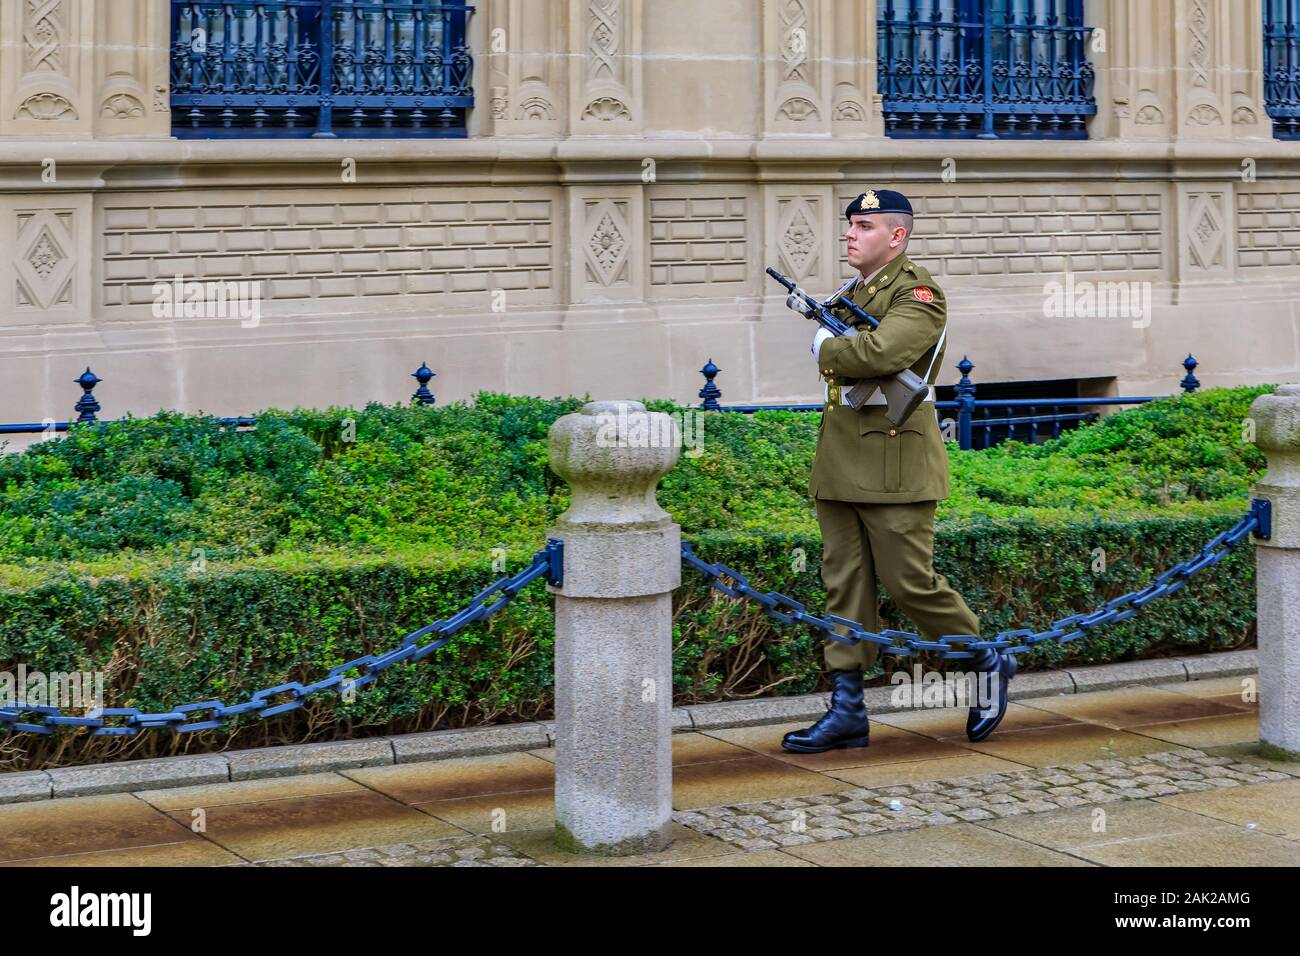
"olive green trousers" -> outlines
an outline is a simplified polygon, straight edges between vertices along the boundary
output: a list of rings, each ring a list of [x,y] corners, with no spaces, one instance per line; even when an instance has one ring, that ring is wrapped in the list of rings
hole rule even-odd
[[[822,578],[827,591],[827,612],[859,622],[869,631],[879,631],[877,575],[899,609],[912,621],[924,640],[935,640],[942,635],[979,634],[979,620],[945,578],[933,570],[933,518],[937,501],[897,504],[879,504],[816,499],[816,510],[823,537]],[[880,655],[880,646],[872,642],[847,644],[827,638],[824,642],[824,660],[829,670],[867,669]]]

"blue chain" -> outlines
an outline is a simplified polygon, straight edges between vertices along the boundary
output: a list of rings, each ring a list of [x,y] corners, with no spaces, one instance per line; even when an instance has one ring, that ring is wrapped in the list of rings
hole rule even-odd
[[[849,645],[867,641],[883,646],[884,653],[905,656],[933,650],[945,659],[974,658],[976,651],[990,648],[1010,654],[1022,654],[1041,641],[1053,640],[1062,645],[1086,636],[1094,628],[1133,617],[1154,599],[1179,592],[1193,574],[1219,562],[1237,542],[1255,530],[1263,540],[1269,537],[1271,518],[1269,501],[1256,498],[1249,513],[1232,528],[1217,535],[1202,548],[1198,555],[1161,573],[1146,587],[1114,599],[1089,614],[1076,614],[1054,621],[1051,627],[1038,633],[1030,629],[1007,630],[988,640],[975,635],[942,635],[935,641],[926,641],[913,632],[886,629],[877,633],[864,629],[859,622],[827,613],[823,618],[807,612],[804,605],[776,591],[761,592],[750,586],[745,576],[721,563],[712,564],[695,555],[689,542],[682,541],[682,559],[707,577],[713,587],[734,598],[756,601],[770,617],[787,624],[807,624],[828,638]],[[844,636],[833,629],[840,625],[849,633]],[[722,583],[723,576],[734,580],[734,586]]]
[[[59,707],[18,702],[8,707],[0,707],[0,731],[51,734],[56,726],[89,727],[94,735],[132,736],[146,730],[168,728],[180,733],[215,729],[236,715],[255,713],[258,720],[300,708],[308,696],[341,687],[357,688],[372,682],[387,668],[402,661],[420,661],[449,642],[452,636],[472,622],[484,620],[499,611],[524,587],[543,574],[553,586],[562,586],[562,541],[549,539],[545,548],[536,553],[529,567],[511,577],[502,577],[478,594],[463,610],[449,618],[436,621],[406,635],[395,649],[381,655],[368,654],[332,668],[325,678],[307,686],[295,681],[257,691],[245,702],[228,706],[217,700],[189,703],[161,713],[144,713],[135,708],[96,708],[83,717],[65,715]],[[355,668],[365,672],[352,679],[345,675]],[[420,645],[419,640],[434,633],[438,638]],[[40,722],[19,719],[26,715],[41,716]],[[488,604],[488,598],[500,591],[500,597]],[[289,698],[277,703],[274,698]]]

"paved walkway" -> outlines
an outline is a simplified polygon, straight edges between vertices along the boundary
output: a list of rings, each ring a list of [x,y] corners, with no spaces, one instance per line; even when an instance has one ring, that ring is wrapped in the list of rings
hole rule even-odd
[[[553,749],[298,776],[0,806],[0,865],[260,865],[273,866],[404,865],[536,865],[825,866],[849,865],[1300,866],[1300,764],[1265,760],[1256,754],[1258,705],[1242,697],[1253,678],[1231,677],[1017,701],[994,736],[976,745],[964,738],[965,710],[928,710],[874,717],[870,748],[813,755],[785,754],[778,746],[784,732],[807,722],[677,734],[673,739],[675,843],[663,853],[613,860],[562,854],[553,844]]]

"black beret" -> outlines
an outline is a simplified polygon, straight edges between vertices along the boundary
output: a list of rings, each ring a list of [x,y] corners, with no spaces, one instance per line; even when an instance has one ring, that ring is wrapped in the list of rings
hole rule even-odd
[[[869,189],[852,200],[845,211],[846,219],[850,219],[854,215],[877,213],[901,213],[913,215],[912,205],[902,193],[887,189],[874,190]]]

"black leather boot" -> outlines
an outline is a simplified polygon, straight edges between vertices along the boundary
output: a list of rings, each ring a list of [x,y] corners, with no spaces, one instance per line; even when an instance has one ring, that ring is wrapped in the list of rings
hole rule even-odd
[[[786,734],[782,741],[783,749],[790,752],[805,753],[818,753],[833,749],[869,746],[868,716],[863,697],[863,674],[861,670],[838,671],[832,671],[833,691],[830,710],[811,727]]]
[[[966,731],[969,739],[974,743],[983,740],[998,726],[1005,714],[1008,703],[1008,684],[1018,668],[1015,655],[985,647],[977,652],[970,665],[976,673],[989,672],[996,674],[996,699],[989,708],[973,707],[969,709]]]

